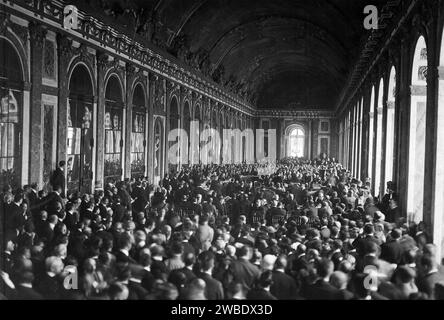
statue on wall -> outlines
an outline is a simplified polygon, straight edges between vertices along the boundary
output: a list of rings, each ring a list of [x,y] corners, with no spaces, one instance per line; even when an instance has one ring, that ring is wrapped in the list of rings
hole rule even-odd
[[[155,98],[154,104],[155,102],[155,107],[160,111],[165,111],[165,92],[164,88],[163,81],[161,78],[154,83],[155,93],[154,100]]]

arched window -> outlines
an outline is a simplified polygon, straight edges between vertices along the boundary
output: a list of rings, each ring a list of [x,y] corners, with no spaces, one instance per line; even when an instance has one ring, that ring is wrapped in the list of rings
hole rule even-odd
[[[302,126],[297,125],[288,129],[288,147],[287,156],[290,157],[294,157],[303,158],[305,155],[304,151],[305,147],[305,131]]]
[[[423,210],[424,188],[426,129],[427,93],[427,68],[428,64],[427,55],[427,48],[425,38],[421,36],[417,41],[414,58],[412,72],[412,79],[409,140],[409,163],[408,186],[407,209],[408,219],[411,221],[420,222],[423,218]]]
[[[181,151],[184,153],[182,156],[185,161],[186,158],[186,165],[187,163],[188,165],[189,161],[190,152],[192,152],[192,150],[190,150],[191,138],[191,119],[190,106],[188,101],[186,101],[184,105],[183,114],[183,128],[185,131],[187,135],[187,141],[183,142],[187,144],[185,145],[184,146],[184,150]]]
[[[386,141],[385,174],[385,185],[390,181],[392,181],[393,177],[394,153],[395,124],[395,114],[396,92],[396,70],[393,66],[390,73],[389,85],[388,90],[387,113],[386,136]]]
[[[381,175],[382,173],[381,168],[382,156],[381,158],[382,152],[382,137],[383,129],[382,131],[383,121],[383,100],[384,84],[383,79],[381,79],[378,92],[378,99],[375,112],[376,139],[375,168],[375,174],[374,193],[377,197],[383,190],[381,190]]]
[[[373,175],[373,163],[374,165],[373,159],[374,151],[373,153],[374,145],[374,114],[375,94],[375,90],[374,86],[372,87],[370,104],[369,121],[368,142],[368,178],[372,179]],[[372,186],[374,186],[373,181],[372,182]]]
[[[174,129],[179,129],[180,121],[179,107],[178,104],[176,97],[173,97],[171,101],[170,107],[169,122],[169,129],[171,133]],[[180,154],[179,156],[180,149],[179,149],[176,155],[175,155],[168,153],[168,158],[169,170],[170,172],[174,172],[178,170],[179,162]],[[169,141],[169,145],[168,150],[172,150],[173,145],[180,142],[180,137],[179,137],[174,141]]]
[[[164,151],[163,153],[164,140],[163,127],[162,122],[160,118],[155,119],[154,130],[154,180],[156,184],[160,181],[163,171],[163,166],[164,164],[163,157]]]
[[[131,148],[131,176],[135,178],[140,177],[145,175],[146,168],[145,163],[146,135],[145,137],[146,129],[146,120],[147,110],[145,104],[145,97],[143,89],[140,84],[135,87],[133,96],[132,119]]]
[[[83,64],[79,64],[74,69],[70,78],[69,91],[70,91],[67,116],[68,116],[67,129],[67,186],[68,192],[73,192],[77,191],[84,192],[90,192],[92,188],[92,177],[93,163],[92,159],[93,137],[93,90],[92,81],[88,70]]]
[[[0,110],[0,185],[9,184],[14,188],[20,186],[21,166],[21,142],[22,127],[23,89],[23,77],[22,68],[19,56],[13,47],[7,40],[0,38],[0,97],[1,101]]]
[[[124,112],[123,98],[121,86],[117,76],[114,75],[109,78],[106,88],[105,99],[105,137],[104,180],[106,184],[109,181],[120,181],[123,173],[122,166],[123,134]]]

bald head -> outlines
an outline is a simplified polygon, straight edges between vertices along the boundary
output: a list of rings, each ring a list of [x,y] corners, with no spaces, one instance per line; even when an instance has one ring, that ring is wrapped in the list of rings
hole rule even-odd
[[[268,254],[264,256],[262,262],[262,269],[265,271],[269,270],[273,270],[274,268],[275,263],[277,259],[276,256]]]
[[[344,272],[340,271],[334,271],[330,277],[330,284],[334,286],[336,288],[340,290],[346,289],[348,282],[348,278],[346,274]]]

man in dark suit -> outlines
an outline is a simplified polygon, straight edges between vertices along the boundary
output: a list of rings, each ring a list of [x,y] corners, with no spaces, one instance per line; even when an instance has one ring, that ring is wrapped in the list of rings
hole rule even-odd
[[[64,170],[66,163],[65,161],[60,161],[58,166],[54,171],[50,179],[50,182],[54,190],[58,188],[62,189],[61,190],[61,195],[64,196],[65,194],[65,174]]]
[[[354,294],[348,290],[347,291],[348,281],[349,281],[348,277],[344,272],[340,271],[334,271],[330,278],[330,284],[332,285],[339,290],[338,299],[339,300],[350,300],[354,299]]]
[[[205,281],[206,285],[206,291],[205,293],[208,300],[224,300],[224,294],[223,287],[221,282],[213,278],[212,273],[214,268],[215,262],[215,256],[212,252],[208,251],[203,251],[199,256],[200,266],[200,270],[197,275],[197,277]]]
[[[61,298],[62,284],[59,277],[62,272],[64,266],[62,261],[60,258],[52,256],[53,257],[48,257],[45,261],[46,270],[45,274],[35,281],[36,285],[35,287],[38,292],[46,299],[53,300],[57,300]]]
[[[74,210],[74,204],[71,202],[70,202],[66,204],[66,216],[64,220],[64,223],[68,229],[68,230],[72,231],[76,229],[77,224],[79,221],[79,216],[77,212],[75,211]]]
[[[309,300],[337,300],[339,297],[339,290],[337,289],[329,283],[330,277],[334,270],[334,265],[332,261],[324,258],[319,261],[316,266],[317,272],[319,279],[313,284],[308,286],[305,294],[305,298]]]
[[[29,208],[32,214],[32,217],[36,217],[39,211],[40,206],[39,205],[39,198],[37,190],[37,185],[38,184],[34,183],[29,186],[29,189],[27,193],[27,198],[29,206]]]
[[[437,283],[444,282],[444,275],[439,272],[438,265],[436,261],[434,255],[427,254],[422,257],[420,261],[421,267],[424,272],[422,276],[418,280],[418,289],[422,292],[426,293],[431,299],[435,299],[435,287]]]
[[[184,260],[185,267],[184,267],[178,271],[180,271],[185,275],[186,279],[186,283],[190,283],[192,280],[196,278],[196,276],[193,271],[193,268],[196,261],[195,254],[190,252],[186,254],[184,252],[184,257],[183,262]]]
[[[116,262],[119,262],[133,264],[137,264],[137,262],[130,256],[130,252],[132,247],[132,242],[131,238],[128,234],[124,233],[122,233],[119,238],[118,241],[118,250],[115,255],[116,257]]]
[[[401,238],[402,233],[400,229],[395,229],[390,232],[391,240],[381,245],[381,259],[382,259],[390,263],[396,264],[400,264],[403,257],[404,251],[403,247],[399,241]]]
[[[132,207],[133,211],[137,213],[138,212],[142,212],[144,211],[148,201],[146,197],[146,193],[144,189],[143,190],[142,185],[140,181],[135,182],[135,186],[132,191],[131,196],[134,200]]]
[[[155,279],[155,278],[151,272],[151,262],[152,262],[150,254],[146,252],[142,252],[139,259],[140,263],[143,268],[143,269],[141,273],[141,286],[146,290],[151,293]]]
[[[143,277],[146,276],[145,270],[139,266],[134,266],[131,270],[131,276],[128,282],[128,289],[129,291],[128,300],[144,300],[145,298],[149,293],[149,292],[142,284]]]
[[[64,210],[64,201],[61,195],[62,195],[62,188],[59,186],[55,187],[53,187],[53,191],[47,195],[44,199],[42,204],[44,205],[46,210],[47,210],[49,215],[55,214],[59,214],[60,210]]]
[[[380,252],[380,250],[379,246],[375,243],[370,241],[366,244],[365,249],[366,250],[362,252],[362,255],[358,256],[355,269],[358,273],[360,273],[364,272],[365,268],[368,266],[374,266],[378,267],[379,265],[379,261],[378,256]]]
[[[58,218],[56,215],[52,215],[48,217],[48,219],[43,224],[40,233],[38,233],[38,235],[41,239],[45,239],[46,240],[46,244],[50,244],[53,241],[54,237],[54,229],[55,227],[58,223]]]
[[[363,229],[363,235],[355,239],[352,244],[353,246],[357,251],[358,255],[362,256],[368,251],[369,243],[370,242],[376,243],[376,244],[380,245],[381,243],[374,235],[374,226],[370,224],[366,224]]]
[[[153,275],[156,279],[162,279],[166,281],[166,280],[168,276],[168,270],[164,261],[165,251],[164,247],[159,245],[156,245],[150,248],[150,249],[152,256],[151,271]]]
[[[249,291],[247,295],[247,299],[250,300],[278,300],[275,296],[270,293],[271,287],[273,283],[273,276],[272,271],[268,270],[263,273],[262,273],[257,281],[257,283],[256,287]]]
[[[241,283],[249,289],[253,286],[254,282],[259,278],[260,272],[259,268],[255,265],[250,262],[252,255],[252,248],[248,246],[244,246],[238,250],[238,254],[239,258],[231,263],[230,268],[232,274],[233,274],[234,278],[233,280]]]
[[[272,274],[273,283],[271,286],[271,294],[280,300],[291,300],[297,298],[297,287],[294,279],[290,276],[285,273],[285,271],[287,268],[287,257],[283,255],[276,260],[275,265],[275,269]]]
[[[34,278],[33,273],[29,271],[25,271],[24,273],[20,275],[20,279],[18,284],[16,287],[16,292],[15,299],[20,300],[43,300],[43,296],[35,290],[33,288],[32,284],[34,280]]]
[[[113,215],[113,221],[116,222],[122,222],[123,219],[125,215],[126,209],[121,203],[121,201],[120,197],[116,197],[114,203],[113,207],[112,205]]]

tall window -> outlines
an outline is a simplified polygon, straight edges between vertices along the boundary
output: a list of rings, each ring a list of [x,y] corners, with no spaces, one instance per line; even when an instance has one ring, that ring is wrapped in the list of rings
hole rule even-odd
[[[301,126],[297,126],[295,127],[290,130],[288,138],[289,139],[288,148],[288,156],[291,157],[295,157],[302,158],[304,157],[305,139],[305,134],[304,130]]]
[[[413,64],[412,77],[412,92],[411,97],[410,120],[409,151],[409,165],[407,209],[408,219],[417,222],[422,221],[423,217],[424,182],[425,160],[425,148],[427,96],[427,49],[425,39],[421,36],[418,40],[416,47]]]
[[[161,178],[161,174],[162,176],[164,162],[163,161],[163,143],[164,145],[163,138],[164,134],[163,133],[163,127],[162,122],[159,117],[155,120],[154,131],[154,172],[155,180],[156,184]]]
[[[369,152],[368,153],[368,178],[372,179],[373,175],[373,158],[374,136],[374,114],[373,109],[374,111],[375,95],[375,91],[374,87],[372,87],[371,98],[370,103],[369,122],[368,143],[369,141],[368,148]],[[372,182],[372,186],[374,186],[373,181]]]
[[[383,99],[384,83],[382,78],[379,85],[378,100],[376,110],[375,122],[376,126],[376,147],[375,162],[376,160],[375,167],[375,176],[374,193],[377,197],[381,191],[381,166],[382,156],[381,158],[382,150],[382,135],[383,129],[382,131],[383,121]]]
[[[169,124],[169,129],[171,133],[174,129],[179,129],[180,121],[179,109],[178,104],[176,97],[173,97],[170,105]],[[168,151],[168,158],[169,172],[176,172],[179,167],[180,149],[178,149],[176,154],[171,154]],[[176,141],[169,141],[169,146],[168,150],[172,150],[173,145],[180,142],[180,137],[176,137]]]
[[[142,88],[139,84],[135,89],[133,98],[132,119],[131,147],[131,175],[136,178],[144,175],[145,171],[145,158],[146,140],[145,136],[146,128],[146,115],[145,98],[144,93]]]
[[[84,192],[90,192],[92,188],[92,177],[93,163],[92,159],[93,149],[93,106],[92,102],[93,92],[91,78],[87,69],[84,65],[79,64],[75,68],[71,76],[69,88],[70,92],[70,97],[68,105],[67,118],[67,182],[68,192],[73,192],[77,191]]]
[[[390,181],[392,181],[393,177],[394,150],[395,126],[395,113],[396,91],[396,71],[394,67],[392,67],[390,75],[389,86],[388,98],[387,105],[387,113],[386,136],[386,146],[385,169],[385,185]]]
[[[22,96],[23,83],[21,63],[18,55],[10,43],[4,39],[0,38],[0,134],[0,185],[5,184],[9,184],[17,188],[20,184],[21,167],[20,162],[20,150],[21,146],[20,139],[22,129],[21,124]]]
[[[105,113],[105,165],[104,167],[105,183],[109,181],[120,181],[122,176],[122,160],[123,138],[122,132],[123,128],[123,124],[124,108],[122,98],[122,93],[119,81],[116,76],[112,76],[108,81],[106,92]]]

